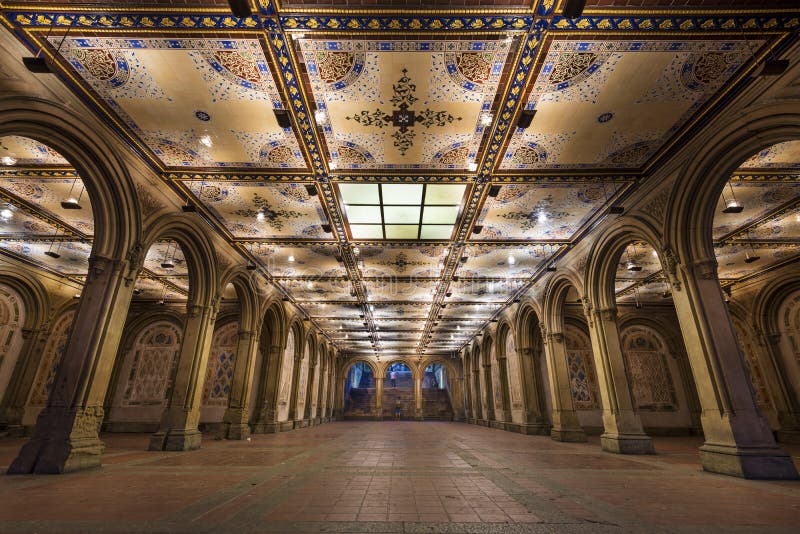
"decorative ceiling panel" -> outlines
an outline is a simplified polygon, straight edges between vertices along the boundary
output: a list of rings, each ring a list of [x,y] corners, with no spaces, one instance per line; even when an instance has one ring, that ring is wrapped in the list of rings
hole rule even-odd
[[[318,195],[310,195],[303,184],[290,183],[236,182],[212,182],[190,181],[186,183],[195,196],[213,213],[218,217],[235,238],[253,239],[264,238],[309,239],[329,239],[330,235],[322,231],[322,224],[328,223]]]
[[[139,276],[136,281],[135,288],[134,299],[149,300],[158,300],[162,299],[169,300],[174,300],[185,299],[186,295],[178,292],[169,287],[164,285],[159,279],[155,279],[143,276]]]
[[[786,141],[788,142],[779,143],[761,151],[747,160],[741,165],[741,169],[745,170],[754,169],[760,169],[787,168],[796,169],[800,168],[800,141]]]
[[[0,204],[0,234],[6,237],[32,235],[56,235],[58,229],[48,223],[11,205]]]
[[[466,263],[459,269],[458,274],[462,277],[506,277],[519,278],[531,277],[540,265],[554,250],[548,251],[546,247],[503,247],[471,245],[466,247],[467,259]]]
[[[714,226],[713,235],[714,239],[718,239],[760,219],[773,210],[793,200],[800,200],[800,183],[748,182],[731,180],[721,193],[714,216]],[[743,209],[738,213],[724,213],[723,211],[731,202]]]
[[[527,104],[527,109],[538,110],[529,129],[516,129],[501,164],[501,169],[567,169],[640,168],[727,83],[743,64],[752,57],[751,49],[758,49],[764,41],[666,40],[587,41],[552,39]]]
[[[733,280],[756,273],[775,263],[795,257],[800,253],[800,242],[777,247],[769,246],[734,244],[727,244],[715,249],[718,266],[718,275],[721,280]],[[751,262],[745,262],[749,257]]]
[[[45,211],[47,215],[62,221],[89,237],[93,234],[94,226],[91,203],[82,182],[79,178],[74,179],[54,178],[43,179],[27,177],[17,177],[12,174],[0,175],[0,188],[21,198]],[[63,209],[61,202],[71,198],[77,200],[81,209]],[[34,233],[48,233],[32,231]]]
[[[500,279],[496,280],[476,279],[468,279],[462,278],[457,282],[450,282],[449,291],[453,294],[445,300],[447,303],[454,302],[489,302],[504,301],[512,294],[522,287],[527,279]]]
[[[306,64],[317,109],[318,124],[322,127],[333,165],[336,169],[465,169],[475,158],[484,129],[492,122],[485,114],[490,111],[511,43],[505,40],[477,41],[400,41],[343,40],[331,41],[298,39],[299,47]]]
[[[383,318],[374,322],[382,331],[393,331],[412,330],[421,332],[425,325],[425,320],[400,320],[389,318]]]
[[[288,277],[304,276],[313,278],[320,277],[341,277],[346,275],[346,271],[336,259],[337,249],[336,245],[316,244],[309,246],[279,246],[260,244],[254,244],[246,246],[259,260],[273,276]]]
[[[53,149],[39,142],[29,138],[17,136],[0,137],[0,162],[3,166],[60,165],[69,165],[66,159]]]
[[[151,272],[161,276],[184,275],[188,275],[188,268],[182,251],[179,245],[173,241],[164,241],[155,243],[150,247],[145,258],[144,264],[144,268]]]
[[[365,246],[360,248],[360,256],[364,262],[364,277],[438,277],[441,269],[440,265],[446,246],[397,247],[385,246],[379,247]]]
[[[311,280],[290,280],[282,282],[283,286],[291,293],[294,298],[300,301],[343,301],[354,300],[350,293],[352,289],[352,284],[348,279],[322,280]]]
[[[166,167],[211,167],[304,168],[305,164],[296,138],[290,128],[280,128],[272,111],[283,106],[260,43],[257,39],[216,39],[68,37],[60,48],[60,53],[118,117],[152,152]],[[55,47],[59,45],[62,37],[52,36],[49,42]]]
[[[402,318],[407,319],[411,318],[416,319],[426,319],[431,305],[424,303],[419,304],[385,305],[373,304],[372,314],[379,320],[383,319]]]
[[[748,237],[748,233],[750,238],[758,240],[781,240],[796,241],[800,242],[800,202],[797,206],[783,215],[756,225],[748,232],[743,235],[739,235],[736,239]]]
[[[315,302],[303,303],[303,308],[313,317],[334,317],[341,318],[358,319],[362,312],[360,305],[354,302],[352,303],[330,304]]]
[[[434,293],[438,284],[438,280],[426,281],[417,280],[405,282],[390,278],[372,280],[367,283],[369,290],[369,294],[371,301],[377,303],[383,301],[432,301]]]
[[[62,274],[73,275],[85,275],[88,271],[88,261],[91,250],[91,244],[86,243],[69,241],[52,243],[46,242],[18,241],[1,239],[0,248],[16,255]],[[45,254],[47,251],[60,255],[57,259]]]
[[[619,183],[607,182],[603,184],[538,184],[534,185],[522,184],[510,184],[502,186],[497,197],[488,197],[476,223],[483,227],[480,233],[471,235],[473,240],[521,239],[528,240],[569,240],[585,222],[611,199],[623,185]]]

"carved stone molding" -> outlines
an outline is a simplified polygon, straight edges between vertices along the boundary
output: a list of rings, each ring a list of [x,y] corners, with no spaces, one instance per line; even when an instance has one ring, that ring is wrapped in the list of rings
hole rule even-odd
[[[597,309],[593,311],[599,319],[603,321],[617,321],[617,309],[614,307],[608,307],[610,308]]]
[[[714,258],[705,258],[692,263],[692,273],[699,278],[705,280],[717,280],[718,261]]]
[[[556,343],[560,344],[564,342],[564,334],[560,332],[553,332],[548,335],[548,338],[551,343]]]
[[[671,287],[675,291],[681,291],[681,283],[678,277],[679,262],[675,253],[671,248],[665,248],[660,255],[663,267],[668,277]]]
[[[135,188],[142,214],[146,217],[155,212],[163,208],[163,206],[146,187],[139,183],[137,183]]]
[[[660,222],[664,221],[665,211],[669,198],[671,190],[671,186],[667,186],[659,190],[650,201],[643,205],[641,209],[645,213],[651,216]]]

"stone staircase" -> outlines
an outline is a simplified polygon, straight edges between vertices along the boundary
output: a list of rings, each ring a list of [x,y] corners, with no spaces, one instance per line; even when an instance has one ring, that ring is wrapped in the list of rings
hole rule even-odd
[[[374,388],[351,388],[349,396],[345,403],[343,417],[346,419],[370,419],[374,417],[374,408],[376,404],[376,396]]]
[[[423,419],[428,420],[438,420],[449,421],[453,420],[453,413],[448,392],[440,389],[423,389]]]
[[[411,387],[399,387],[393,388],[387,385],[384,386],[382,405],[383,419],[394,419],[394,412],[396,404],[399,401],[401,405],[401,419],[407,420],[415,418],[415,407],[413,381]]]

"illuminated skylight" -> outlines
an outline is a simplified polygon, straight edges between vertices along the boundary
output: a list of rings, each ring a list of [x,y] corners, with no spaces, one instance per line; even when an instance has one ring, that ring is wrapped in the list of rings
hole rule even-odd
[[[340,197],[344,206],[352,239],[379,240],[445,240],[451,238],[463,199],[466,186],[462,184],[339,184]]]

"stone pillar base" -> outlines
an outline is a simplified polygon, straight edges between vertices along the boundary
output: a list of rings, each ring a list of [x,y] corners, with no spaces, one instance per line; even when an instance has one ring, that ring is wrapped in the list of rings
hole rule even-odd
[[[243,423],[223,423],[220,429],[219,437],[223,439],[234,440],[244,440],[250,437],[251,433],[250,425]]]
[[[305,419],[300,419],[302,420],[297,420],[293,421],[293,429],[302,428],[309,426],[309,421]]]
[[[196,429],[191,430],[183,429],[168,429],[170,430],[157,432],[151,436],[149,450],[154,451],[183,451],[196,450],[200,448],[202,438],[202,434]]]
[[[281,431],[281,424],[277,422],[271,422],[267,423],[263,422],[255,423],[251,426],[251,432],[254,433],[264,434],[273,433],[277,433]]]
[[[790,455],[779,448],[744,448],[719,445],[704,444],[700,449],[701,462],[704,470],[711,472],[744,478],[751,479],[796,480],[800,477]]]
[[[601,448],[605,451],[620,454],[656,454],[651,437],[644,434],[607,434],[605,433],[601,435]]]
[[[7,474],[57,474],[64,473],[101,466],[101,457],[105,445],[98,439],[78,439],[50,440],[39,438],[33,438],[24,445],[19,454],[7,470]]]
[[[796,430],[778,430],[776,433],[776,437],[777,441],[781,443],[796,444],[800,444],[800,431]]]
[[[546,436],[551,434],[551,428],[549,424],[539,423],[523,423],[518,425],[518,432],[525,435],[542,435]]]
[[[586,442],[587,440],[585,432],[579,428],[557,428],[553,427],[550,431],[551,438],[556,441],[567,442]]]
[[[19,438],[29,436],[30,432],[29,427],[26,427],[20,424],[12,424],[5,429],[5,433],[6,437],[15,438]]]

